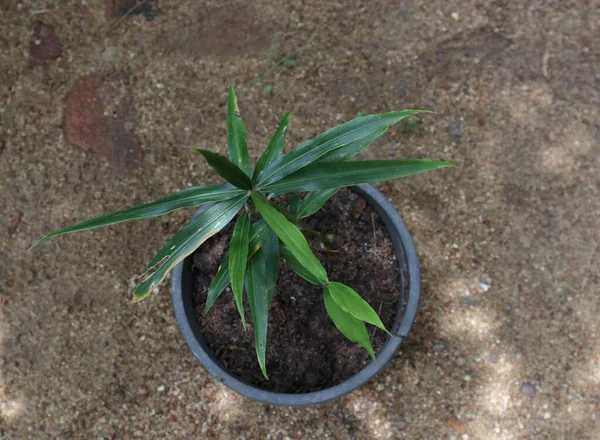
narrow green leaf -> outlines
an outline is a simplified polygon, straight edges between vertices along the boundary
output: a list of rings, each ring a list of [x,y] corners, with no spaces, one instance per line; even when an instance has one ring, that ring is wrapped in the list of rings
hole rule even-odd
[[[304,142],[285,155],[271,163],[262,173],[257,182],[261,187],[271,184],[325,156],[334,152],[339,149],[348,146],[350,152],[363,148],[381,135],[386,128],[398,122],[411,114],[423,112],[418,110],[405,110],[401,111],[360,117],[328,130],[313,139]],[[356,143],[365,138],[366,145],[358,147]]]
[[[245,328],[245,319],[243,305],[243,291],[244,281],[248,257],[250,222],[249,214],[244,213],[236,222],[233,232],[229,250],[229,265],[232,289],[235,300],[244,328]]]
[[[332,298],[329,286],[326,286],[324,290],[324,301],[326,310],[337,329],[347,338],[351,341],[359,344],[366,349],[375,363],[376,360],[375,355],[364,323],[342,309]]]
[[[318,190],[310,192],[302,200],[298,199],[293,199],[290,204],[290,212],[298,218],[303,218],[314,214],[321,209],[324,205],[338,190],[338,188],[331,189]]]
[[[369,146],[386,132],[390,125],[373,130],[369,135],[356,140],[336,150],[326,154],[317,160],[319,161],[339,161],[351,159]],[[424,113],[431,113],[430,111],[420,110],[404,110],[399,112],[395,112],[397,116],[396,124],[407,117]]]
[[[301,197],[300,193],[292,193],[294,194],[290,194],[290,196],[287,201],[285,207],[290,213],[291,214],[297,217],[295,213],[298,209],[299,206],[302,201],[302,197]]]
[[[223,258],[222,263],[215,276],[211,281],[207,295],[207,300],[204,312],[206,314],[220,295],[230,282],[229,255],[227,251]],[[248,258],[251,258],[254,254],[263,244],[268,238],[272,232],[264,220],[261,219],[251,225],[250,238],[248,254]]]
[[[268,307],[270,308],[272,299],[279,273],[279,259],[280,247],[279,240],[276,234],[269,228],[270,233],[269,236],[260,249],[262,256],[260,257],[265,259],[265,277],[268,293]]]
[[[204,314],[208,313],[210,309],[220,295],[225,289],[230,282],[229,257],[229,251],[224,256],[221,264],[216,274],[212,279],[209,287],[207,295],[207,299],[204,310]]]
[[[202,149],[194,148],[194,150],[202,154],[209,165],[214,169],[217,174],[232,184],[241,189],[248,190],[252,188],[252,183],[249,177],[237,166],[231,161],[224,156],[217,153]]]
[[[138,285],[134,291],[134,300],[138,301],[146,297],[165,277],[173,267],[200,246],[203,242],[226,226],[243,206],[247,199],[245,194],[234,199],[217,203],[194,218],[171,239],[163,247],[148,266],[146,271],[165,259],[163,264],[152,274]]]
[[[371,324],[390,334],[389,333],[383,324],[375,311],[365,300],[361,298],[359,294],[349,287],[339,282],[332,282],[328,284],[328,289],[333,299],[342,309],[356,318]]]
[[[316,162],[344,161],[352,158],[365,149],[378,139],[386,132],[389,127],[387,126],[373,131],[373,132],[364,137],[354,141],[340,148],[325,154],[319,158]]]
[[[255,168],[252,181],[256,182],[265,167],[280,157],[285,143],[290,112],[288,112],[283,116],[277,129],[273,136],[271,138],[267,148],[259,159]]]
[[[270,294],[266,271],[266,254],[265,249],[261,248],[257,252],[249,261],[245,282],[246,291],[251,312],[255,339],[255,348],[258,362],[264,377],[268,379],[266,368],[266,346],[268,323],[269,298]]]
[[[413,160],[399,159],[397,160],[379,160],[336,162],[322,162],[309,165],[277,182],[261,187],[260,190],[275,194],[294,192],[309,191],[345,187],[363,183],[374,182],[403,177],[441,168],[455,166],[451,163],[434,161],[427,159]]]
[[[33,244],[30,249],[36,246],[47,239],[64,234],[69,233],[87,230],[119,223],[130,220],[145,219],[163,215],[177,209],[196,206],[213,201],[220,201],[227,200],[240,195],[242,191],[229,184],[214,186],[205,186],[189,188],[175,193],[153,202],[136,206],[132,208],[108,213],[58,230],[46,235]]]
[[[234,89],[230,84],[228,92],[227,136],[229,156],[232,162],[237,166],[248,176],[250,176],[250,161],[247,148],[247,141],[245,127],[239,111],[237,100]]]
[[[309,271],[302,266],[294,256],[287,246],[283,245],[281,248],[282,255],[283,255],[286,262],[295,273],[307,281],[313,284],[318,285],[325,285]]]
[[[262,217],[283,243],[287,245],[291,252],[296,258],[298,262],[314,275],[318,279],[323,283],[328,282],[327,275],[325,270],[318,259],[312,252],[305,238],[295,225],[286,219],[284,215],[277,211],[263,196],[256,194],[252,194],[251,197],[257,209]]]

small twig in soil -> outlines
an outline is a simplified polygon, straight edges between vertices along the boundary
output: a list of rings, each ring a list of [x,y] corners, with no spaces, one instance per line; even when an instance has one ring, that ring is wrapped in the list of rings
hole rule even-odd
[[[127,293],[128,297],[131,297],[131,295],[135,288],[137,284],[137,280],[142,276],[136,276],[134,277],[129,279],[128,282],[128,289]]]
[[[388,305],[392,305],[398,302],[398,300],[396,300],[388,302],[380,300],[380,303],[383,304]]]
[[[373,232],[373,237],[374,243],[373,241],[373,246],[375,253],[377,250],[376,231],[375,226],[374,215],[375,214],[371,213],[372,224]]]
[[[548,63],[550,56],[548,45],[546,45],[545,50],[542,57],[542,75],[546,78],[550,77],[549,76],[548,69]]]
[[[315,238],[318,238],[325,247],[326,249],[330,249],[331,244],[329,240],[326,235],[319,232],[315,230],[309,226],[303,221],[295,216],[286,209],[277,205],[273,204],[272,206],[274,207],[283,215],[290,221],[300,227],[302,231]]]
[[[307,44],[294,51],[285,54],[272,66],[262,73],[255,75],[241,85],[238,89],[243,90],[256,80],[260,80],[264,79],[276,69],[286,62],[312,46],[312,40],[316,37],[316,32],[309,40]],[[269,49],[269,54],[271,53],[271,49]]]
[[[111,26],[107,32],[107,34],[114,30],[115,28],[119,26],[121,22],[125,20],[128,17],[140,7],[145,4],[149,0],[142,0],[138,2],[137,2],[135,6],[134,6],[130,9],[124,14]]]
[[[378,316],[380,316],[383,303],[384,302],[380,302],[379,308],[378,311]],[[376,326],[373,330],[371,337],[372,338],[373,338],[376,331],[377,331],[377,327]]]
[[[133,344],[135,347],[139,348],[139,342],[138,340],[132,332],[127,325],[124,320],[120,320],[121,326],[122,326],[125,333],[128,338]]]

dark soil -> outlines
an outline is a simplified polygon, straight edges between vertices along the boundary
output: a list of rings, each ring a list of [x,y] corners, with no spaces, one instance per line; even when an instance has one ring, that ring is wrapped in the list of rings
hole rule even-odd
[[[268,331],[267,370],[270,381],[264,380],[255,357],[253,331],[249,323],[247,332],[243,330],[230,288],[221,295],[207,316],[203,316],[208,284],[216,272],[229,243],[232,227],[230,226],[203,246],[193,255],[196,284],[196,301],[201,331],[212,351],[223,364],[234,373],[251,383],[273,391],[298,393],[324,389],[343,382],[361,370],[369,361],[369,356],[360,346],[349,341],[336,329],[326,312],[322,298],[322,289],[301,279],[281,259],[279,279],[273,299]],[[316,214],[304,220],[319,232],[334,235],[332,251],[322,249],[319,240],[312,240],[311,247],[325,267],[331,280],[339,281],[353,288],[378,312],[387,328],[391,328],[394,320],[399,292],[397,260],[389,236],[380,218],[366,200],[349,190],[341,190]],[[375,351],[381,348],[388,338],[383,332],[369,326]],[[251,316],[246,303],[246,320],[251,324]]]

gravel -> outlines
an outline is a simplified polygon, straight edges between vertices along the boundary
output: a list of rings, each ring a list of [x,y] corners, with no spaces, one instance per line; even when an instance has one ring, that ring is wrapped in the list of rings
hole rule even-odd
[[[532,398],[536,397],[537,392],[536,388],[532,385],[527,383],[524,383],[521,387],[521,393],[526,396]]]
[[[598,195],[600,95],[598,2],[417,1],[343,2],[233,2],[159,1],[151,14],[131,14],[116,25],[105,1],[0,1],[3,51],[0,56],[0,426],[0,439],[288,439],[471,438],[599,439],[598,409],[600,326],[598,318],[600,202]],[[32,241],[53,229],[109,211],[153,200],[177,190],[220,181],[188,147],[200,146],[225,154],[225,95],[229,82],[236,82],[249,137],[250,156],[256,160],[284,112],[292,110],[287,149],[365,111],[375,113],[404,108],[432,109],[439,113],[419,116],[420,122],[389,130],[361,159],[428,158],[454,161],[458,167],[377,184],[403,215],[419,251],[422,274],[422,300],[417,320],[402,349],[382,374],[359,390],[336,401],[310,408],[269,407],[233,394],[203,370],[185,345],[173,316],[167,280],[143,303],[131,303],[130,284],[159,249],[190,217],[193,210],[180,210],[163,217],[57,238],[27,253]],[[128,104],[118,108],[103,102],[101,126],[111,128],[110,145],[129,132],[142,153],[135,167],[118,166],[119,153],[104,159],[65,140],[65,99],[80,80],[119,71],[119,83],[95,95]],[[38,20],[54,28],[62,53],[33,68],[29,63],[33,23]],[[274,62],[266,55],[272,43],[274,52],[296,58],[261,77]],[[431,349],[442,341],[445,347],[439,353]]]

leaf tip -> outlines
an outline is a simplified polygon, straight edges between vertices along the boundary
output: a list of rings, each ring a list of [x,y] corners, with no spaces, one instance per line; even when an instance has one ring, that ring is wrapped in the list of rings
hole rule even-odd
[[[269,378],[267,374],[265,365],[261,363],[260,366],[261,371],[264,377],[268,382]]]
[[[229,95],[232,100],[233,109],[236,114],[239,113],[239,109],[238,105],[237,98],[233,84],[230,84],[228,90]]]
[[[43,240],[44,239],[38,239],[37,241],[33,243],[30,247],[28,247],[26,251],[28,252],[32,250],[34,248],[38,246]]]
[[[131,302],[134,303],[138,303],[144,300],[147,296],[148,295],[140,296],[142,297],[137,297],[134,295]]]
[[[44,236],[40,238],[31,245],[27,250],[28,251],[29,251],[36,247],[43,242],[44,242],[48,239],[56,235],[57,235],[56,232]]]
[[[369,354],[374,364],[377,364],[377,360],[375,355],[372,349],[370,351],[369,349]]]
[[[140,283],[136,288],[133,293],[133,295],[132,302],[135,303],[139,302],[143,300],[147,297],[148,297],[154,286],[152,284],[148,287],[142,287],[144,283]]]

